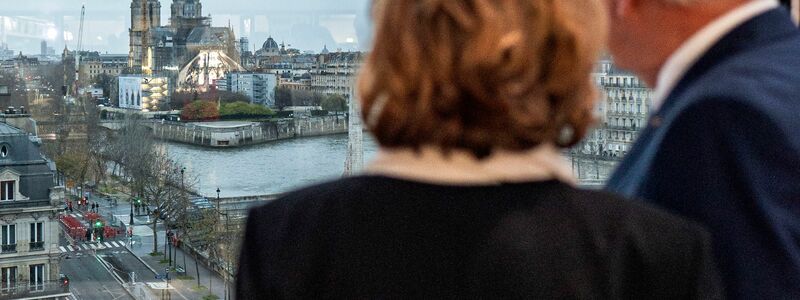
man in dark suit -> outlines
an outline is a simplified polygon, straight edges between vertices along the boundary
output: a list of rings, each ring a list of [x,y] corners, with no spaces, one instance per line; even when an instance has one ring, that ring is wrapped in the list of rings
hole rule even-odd
[[[610,49],[620,67],[634,71],[651,86],[655,88],[649,124],[610,180],[608,189],[630,196],[640,197],[669,210],[705,224],[712,232],[717,260],[725,282],[728,296],[734,299],[800,299],[800,57],[800,34],[785,9],[779,7],[777,0],[608,0],[612,26]]]

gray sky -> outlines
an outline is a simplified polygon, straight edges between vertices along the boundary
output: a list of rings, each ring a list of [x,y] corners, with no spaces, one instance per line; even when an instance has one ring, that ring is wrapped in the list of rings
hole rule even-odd
[[[214,26],[228,26],[229,22],[239,37],[249,37],[251,48],[258,47],[270,36],[302,50],[320,51],[325,44],[330,49],[364,49],[368,47],[369,22],[366,16],[369,0],[200,0],[203,4],[203,14],[212,16]],[[86,4],[86,17],[84,33],[84,49],[113,53],[127,53],[130,0],[25,0],[7,4],[0,4],[0,41],[6,42],[11,49],[37,55],[40,51],[40,42],[44,40],[59,53],[64,46],[64,36],[60,32],[66,32],[67,44],[71,50],[75,48],[79,22],[80,6]],[[170,0],[162,0],[162,25],[168,25]],[[0,0],[0,3],[8,3],[13,0]]]

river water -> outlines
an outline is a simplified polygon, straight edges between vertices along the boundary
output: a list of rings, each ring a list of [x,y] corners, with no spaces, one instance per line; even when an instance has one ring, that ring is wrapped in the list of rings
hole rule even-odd
[[[338,178],[343,174],[347,152],[348,135],[342,134],[285,140],[267,143],[248,147],[220,149],[170,143],[166,145],[171,158],[187,168],[187,181],[194,180],[194,189],[207,196],[216,196],[216,189],[220,188],[220,197],[231,197],[280,193],[319,182]],[[371,137],[365,134],[363,146],[365,163],[374,157],[377,151],[377,145]]]

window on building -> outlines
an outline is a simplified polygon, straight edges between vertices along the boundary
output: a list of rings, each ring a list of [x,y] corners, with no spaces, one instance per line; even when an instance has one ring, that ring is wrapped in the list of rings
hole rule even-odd
[[[44,275],[45,268],[44,264],[29,265],[29,282],[31,290],[42,290],[44,287],[44,283],[45,273]]]
[[[4,181],[0,182],[0,201],[7,201],[14,200],[14,195],[15,181],[11,180],[12,181]]]
[[[44,250],[44,223],[42,222],[30,223],[30,251],[37,251]]]
[[[7,145],[4,145],[0,146],[0,158],[4,158],[8,157],[9,153],[9,148]]]
[[[0,280],[3,282],[0,282],[0,289],[3,292],[7,292],[12,289],[16,286],[17,274],[17,267],[15,266],[13,267],[5,267],[0,269]]]
[[[2,244],[2,248],[0,253],[12,252],[16,251],[16,224],[11,224],[9,225],[3,225],[0,228],[0,236]]]

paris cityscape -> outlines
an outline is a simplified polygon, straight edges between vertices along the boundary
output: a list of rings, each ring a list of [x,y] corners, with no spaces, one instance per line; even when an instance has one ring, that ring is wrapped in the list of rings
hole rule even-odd
[[[336,5],[315,0],[314,8],[284,7],[277,1],[267,1],[261,8],[240,0],[227,6],[200,0],[132,0],[47,3],[53,6],[46,17],[28,13],[38,8],[22,6],[0,14],[0,156],[2,247],[0,254],[0,299],[231,299],[239,246],[247,211],[292,189],[330,179],[358,173],[377,151],[377,144],[362,125],[354,85],[370,41],[365,0]],[[616,68],[609,56],[597,62],[593,76],[602,96],[595,110],[598,124],[584,141],[563,154],[582,186],[599,189],[636,139],[639,129],[644,127],[650,110],[652,93],[636,76]]]

